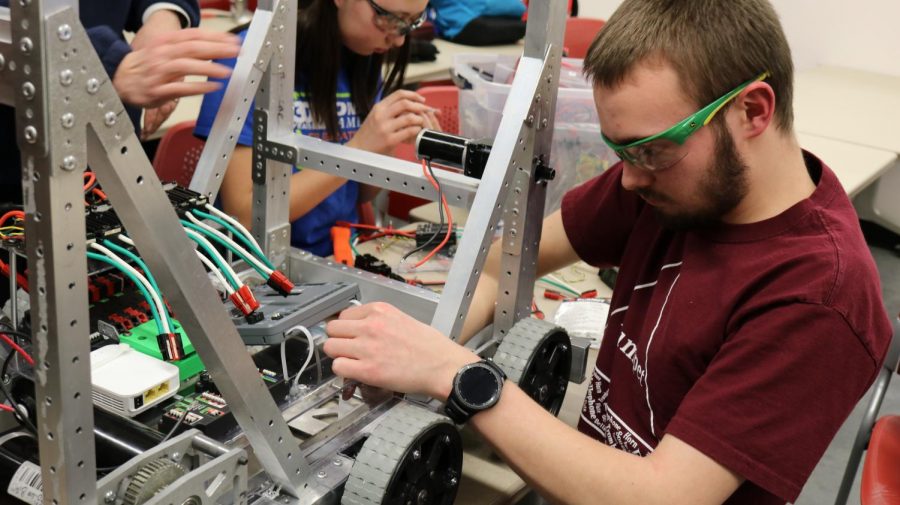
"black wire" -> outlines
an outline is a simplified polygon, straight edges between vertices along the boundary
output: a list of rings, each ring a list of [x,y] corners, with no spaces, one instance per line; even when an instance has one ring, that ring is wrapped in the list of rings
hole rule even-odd
[[[0,333],[3,333],[9,335],[13,335],[24,339],[30,342],[31,340],[31,335],[14,329],[14,327],[9,323],[5,321],[0,321],[0,325],[4,326],[9,329],[0,329]]]
[[[16,354],[16,350],[10,349],[10,351],[3,363],[2,368],[0,368],[0,389],[9,402],[15,410],[14,415],[15,419],[35,434],[37,434],[37,429],[23,414],[23,409],[27,414],[27,410],[23,405],[20,411],[20,404],[16,402],[8,388],[3,381],[3,378],[7,377],[9,365],[12,361],[12,357]]]
[[[192,404],[187,406],[182,414],[177,421],[170,430],[159,443],[164,443],[174,435],[177,430],[183,423],[188,413],[192,410],[194,405]]]
[[[439,225],[428,241],[408,252],[402,257],[401,261],[405,260],[412,255],[426,248],[436,240],[441,234],[445,221],[444,211],[442,202],[443,198],[442,187],[440,182],[436,177],[431,166],[430,159],[425,160],[427,170],[437,185],[438,193],[438,197]]]

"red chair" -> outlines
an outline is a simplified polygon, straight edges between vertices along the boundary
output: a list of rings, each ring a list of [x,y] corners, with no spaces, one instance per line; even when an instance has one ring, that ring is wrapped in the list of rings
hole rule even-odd
[[[869,443],[869,447],[864,460],[861,484],[861,505],[895,505],[900,503],[900,450],[900,416],[892,415],[883,417],[875,424]]]
[[[458,112],[459,96],[459,90],[456,86],[446,85],[444,86],[431,86],[420,88],[417,92],[425,98],[426,104],[441,111],[438,117],[441,129],[448,133],[459,134],[459,116]],[[408,220],[410,210],[429,201],[398,192],[390,192],[388,198],[388,214],[403,220]],[[414,144],[401,144],[394,152],[394,157],[417,163]]]
[[[199,4],[200,4],[201,9],[216,9],[228,11],[230,10],[230,0],[200,0]],[[246,3],[248,10],[253,11],[256,9],[257,0],[247,0]]]
[[[563,45],[568,51],[568,57],[575,58],[585,58],[590,45],[606,21],[600,19],[575,17],[567,19]]]
[[[185,187],[189,186],[205,143],[193,135],[195,120],[189,120],[177,124],[168,129],[160,141],[154,158],[153,167],[161,181],[174,181]]]

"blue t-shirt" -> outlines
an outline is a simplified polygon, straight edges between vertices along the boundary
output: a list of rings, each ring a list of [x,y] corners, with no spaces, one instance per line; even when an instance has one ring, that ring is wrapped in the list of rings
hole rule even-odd
[[[334,253],[329,229],[338,221],[358,222],[357,204],[359,193],[359,184],[354,181],[348,181],[304,215],[292,223],[291,244],[320,256],[328,256]],[[301,69],[296,70],[294,101],[294,131],[306,135],[345,144],[362,125],[351,99],[349,83],[345,69],[341,68],[338,75],[336,95],[339,136],[338,140],[330,138],[324,123],[314,121],[312,115],[305,84],[306,78]],[[224,83],[221,89],[205,96],[200,111],[195,130],[196,135],[205,138],[209,136],[215,116],[223,99],[225,90]],[[252,106],[238,138],[238,144],[252,146],[253,106]],[[233,68],[237,59],[218,60],[218,62]],[[239,37],[244,38],[246,32],[242,32]],[[301,170],[295,166],[294,172]]]

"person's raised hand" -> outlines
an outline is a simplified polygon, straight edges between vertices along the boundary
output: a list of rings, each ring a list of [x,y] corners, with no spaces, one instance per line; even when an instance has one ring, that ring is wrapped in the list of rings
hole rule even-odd
[[[183,82],[184,77],[191,75],[219,78],[230,76],[231,69],[224,65],[213,63],[211,59],[236,57],[240,50],[239,39],[235,35],[193,28],[164,33],[156,37],[144,47],[134,50],[124,57],[113,77],[113,84],[124,103],[147,108],[157,107],[180,97],[206,93],[218,89],[220,85],[214,82],[198,81]]]
[[[333,358],[332,370],[339,376],[373,386],[404,393],[423,393],[443,401],[449,394],[454,376],[461,366],[480,360],[478,356],[469,350],[457,344],[431,327],[416,320],[389,304],[377,302],[350,308],[342,312],[339,318],[328,323],[325,329],[330,338],[324,343],[324,351]]]
[[[413,140],[419,132],[429,124],[428,114],[434,117],[433,109],[426,105],[424,97],[414,92],[406,90],[397,90],[373,106],[366,119],[348,144],[353,147],[383,154],[388,154],[399,144]]]

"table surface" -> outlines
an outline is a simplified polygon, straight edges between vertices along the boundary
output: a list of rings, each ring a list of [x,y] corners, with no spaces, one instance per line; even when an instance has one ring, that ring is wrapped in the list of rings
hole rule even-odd
[[[795,128],[799,133],[811,134],[893,152],[900,153],[900,77],[838,67],[824,66],[796,73],[794,97]]]

